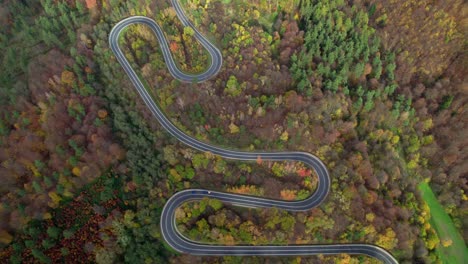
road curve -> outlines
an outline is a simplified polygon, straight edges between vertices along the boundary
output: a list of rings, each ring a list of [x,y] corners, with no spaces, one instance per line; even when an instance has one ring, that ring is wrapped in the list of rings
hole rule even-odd
[[[315,192],[308,198],[298,201],[288,201],[268,199],[243,195],[197,189],[191,189],[178,192],[169,199],[163,208],[160,225],[164,240],[177,251],[195,255],[232,255],[245,256],[260,255],[283,256],[331,254],[362,254],[379,259],[385,263],[398,263],[394,257],[384,249],[374,245],[364,244],[295,245],[281,246],[273,245],[251,246],[234,246],[202,244],[184,237],[177,229],[175,217],[175,210],[182,204],[188,201],[200,200],[205,197],[214,198],[223,202],[245,207],[260,208],[269,208],[274,207],[290,211],[305,211],[319,206],[327,197],[330,187],[330,178],[326,166],[314,155],[304,152],[247,152],[225,149],[202,142],[187,135],[171,123],[154,101],[124,55],[118,44],[119,36],[126,27],[133,24],[143,24],[149,27],[157,37],[166,63],[169,71],[173,77],[183,82],[203,82],[216,75],[222,67],[222,53],[198,31],[186,16],[178,0],[171,0],[178,17],[184,26],[192,28],[195,32],[194,36],[209,53],[211,57],[211,63],[205,72],[193,75],[182,72],[177,67],[172,56],[164,33],[156,22],[148,17],[134,16],[121,20],[112,29],[109,36],[109,46],[143,100],[154,116],[169,133],[185,144],[198,150],[212,153],[227,159],[254,161],[258,159],[274,161],[299,161],[314,169],[318,177],[318,186]]]

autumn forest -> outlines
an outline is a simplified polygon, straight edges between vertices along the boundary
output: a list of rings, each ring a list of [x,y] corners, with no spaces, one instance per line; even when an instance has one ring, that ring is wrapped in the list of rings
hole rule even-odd
[[[432,0],[287,0],[180,0],[195,27],[222,51],[223,65],[217,76],[203,83],[184,83],[174,79],[168,71],[157,39],[148,27],[133,24],[120,36],[120,46],[158,105],[178,128],[198,140],[227,148],[248,151],[304,151],[314,154],[326,164],[332,181],[330,193],[325,202],[313,210],[295,213],[276,209],[254,209],[225,204],[213,198],[186,203],[175,211],[177,227],[184,236],[200,242],[230,245],[368,243],[377,245],[391,252],[400,263],[462,263],[468,259],[468,137],[467,32],[466,3],[461,0],[436,1]],[[303,200],[314,192],[318,185],[316,172],[301,162],[233,161],[187,147],[164,130],[145,105],[110,49],[108,39],[111,28],[122,19],[136,14],[155,19],[165,33],[178,68],[187,73],[201,73],[210,63],[210,55],[195,39],[193,30],[181,24],[169,0],[5,0],[0,3],[0,210],[0,263],[379,263],[373,258],[357,255],[329,255],[286,257],[214,257],[179,254],[163,241],[159,223],[163,206],[174,193],[188,188],[198,188],[286,200]]]

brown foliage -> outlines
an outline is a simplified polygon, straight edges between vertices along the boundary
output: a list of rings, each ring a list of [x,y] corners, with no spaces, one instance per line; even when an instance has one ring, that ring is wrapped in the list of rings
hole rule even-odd
[[[304,32],[299,30],[296,20],[284,20],[281,27],[285,28],[285,32],[281,38],[280,44],[278,48],[280,51],[280,56],[279,60],[281,64],[285,65],[289,65],[290,59],[293,54],[302,46],[303,40]]]
[[[32,102],[46,101],[46,94],[50,91],[50,87],[47,84],[51,81],[56,83],[60,82],[57,80],[61,74],[64,67],[66,65],[70,66],[72,62],[70,58],[65,56],[66,55],[55,49],[53,49],[44,55],[40,55],[32,59],[28,66],[28,85],[30,92]]]
[[[409,83],[415,74],[418,74],[435,78],[442,74],[452,61],[457,54],[463,47],[463,19],[464,2],[460,0],[446,1],[435,1],[426,0],[422,1],[380,1],[378,10],[374,15],[378,25],[379,18],[386,17],[384,25],[378,32],[386,49],[397,51],[401,50],[397,57],[398,66],[395,74],[400,84],[405,84]]]
[[[94,123],[100,110],[100,117],[104,118],[103,100],[95,96],[83,96],[73,93],[70,87],[75,83],[77,79],[74,73],[63,69],[64,65],[69,64],[72,60],[55,50],[51,51],[32,60],[29,66],[30,72],[28,78],[31,94],[30,101],[21,100],[16,107],[20,114],[15,120],[14,127],[10,134],[2,139],[3,144],[0,148],[0,161],[3,165],[0,172],[3,184],[0,189],[1,195],[0,201],[5,204],[10,204],[9,209],[1,211],[0,231],[8,232],[20,229],[32,218],[43,219],[49,207],[56,207],[62,196],[70,196],[85,184],[99,176],[108,168],[116,164],[124,157],[125,153],[119,145],[113,142],[109,126],[105,122],[98,126]],[[59,197],[56,192],[58,184],[63,190]],[[23,207],[24,213],[19,213],[19,207]]]

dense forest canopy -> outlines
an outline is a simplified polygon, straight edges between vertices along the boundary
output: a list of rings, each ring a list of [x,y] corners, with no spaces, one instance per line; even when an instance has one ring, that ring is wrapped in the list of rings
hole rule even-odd
[[[146,26],[130,26],[122,36],[119,44],[157,103],[180,129],[197,139],[224,147],[246,150],[302,150],[318,156],[328,166],[332,180],[331,192],[325,203],[309,212],[293,213],[274,209],[262,210],[241,208],[210,199],[184,204],[176,212],[178,228],[186,236],[197,241],[227,244],[283,244],[372,243],[387,249],[402,263],[462,263],[467,256],[468,226],[467,108],[466,61],[466,6],[463,1],[345,0],[278,1],[260,0],[182,0],[181,4],[196,27],[223,52],[223,67],[217,76],[201,84],[181,83],[169,74],[156,38]],[[176,253],[163,242],[159,225],[162,207],[173,193],[188,188],[202,188],[288,200],[301,200],[312,194],[317,186],[316,173],[302,163],[265,161],[247,162],[230,161],[186,147],[163,130],[139,97],[109,48],[108,33],[119,20],[132,15],[148,16],[159,23],[166,35],[172,53],[181,70],[191,73],[201,73],[210,62],[208,54],[193,37],[194,32],[182,25],[168,0],[26,0],[20,1],[6,0],[0,3],[0,104],[0,262],[23,263],[87,262],[208,263],[278,262],[307,263],[374,263],[370,258],[350,255],[285,258],[196,257]]]

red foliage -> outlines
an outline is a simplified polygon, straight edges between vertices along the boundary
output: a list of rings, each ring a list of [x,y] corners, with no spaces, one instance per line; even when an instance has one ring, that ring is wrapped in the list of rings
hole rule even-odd
[[[88,9],[94,8],[96,5],[96,0],[86,0],[86,5]]]
[[[310,176],[311,175],[311,171],[305,168],[301,168],[297,170],[297,174],[302,177]]]
[[[178,49],[179,48],[177,43],[173,41],[170,43],[170,49],[172,52],[176,52]]]
[[[256,161],[258,165],[259,163],[259,165],[262,164],[262,160],[261,156],[258,156]]]

